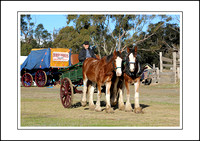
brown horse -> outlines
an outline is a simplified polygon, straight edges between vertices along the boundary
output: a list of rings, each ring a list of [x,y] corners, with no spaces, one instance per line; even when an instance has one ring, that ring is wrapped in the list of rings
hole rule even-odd
[[[83,66],[83,81],[84,87],[83,87],[82,106],[85,106],[87,102],[86,102],[87,82],[88,80],[91,83],[88,90],[89,96],[90,94],[89,101],[89,106],[90,110],[101,111],[102,111],[100,104],[101,91],[101,87],[105,82],[106,86],[106,112],[108,113],[113,112],[113,110],[110,105],[110,92],[111,80],[114,74],[116,74],[116,76],[121,76],[122,73],[121,68],[122,60],[120,51],[114,51],[113,55],[103,57],[102,59],[88,58],[84,61]],[[94,88],[97,83],[98,89],[97,100],[96,105],[96,109],[93,102],[93,98]]]
[[[126,64],[127,65],[123,66],[123,75],[120,77],[114,76],[112,80],[113,81],[113,85],[111,87],[113,88],[111,92],[111,103],[112,105],[116,105],[117,101],[117,97],[119,97],[118,102],[118,106],[120,110],[124,110],[128,112],[132,111],[132,108],[130,100],[130,84],[134,83],[135,87],[135,106],[134,111],[135,113],[139,113],[143,111],[142,110],[139,104],[139,89],[141,76],[140,76],[146,68],[140,69],[140,65],[137,58],[137,47],[135,47],[135,48],[131,50],[128,48],[127,49]],[[127,99],[126,104],[124,107],[123,96],[124,95],[122,95],[126,86],[126,97]]]

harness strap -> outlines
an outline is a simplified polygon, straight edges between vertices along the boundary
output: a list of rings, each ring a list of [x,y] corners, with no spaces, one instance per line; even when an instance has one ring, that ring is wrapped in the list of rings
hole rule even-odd
[[[115,70],[119,68],[122,68],[120,67],[115,67],[114,62],[112,62],[113,64],[113,66]]]
[[[116,67],[115,69],[122,68],[120,67]]]
[[[129,62],[129,64],[135,64],[135,62]]]

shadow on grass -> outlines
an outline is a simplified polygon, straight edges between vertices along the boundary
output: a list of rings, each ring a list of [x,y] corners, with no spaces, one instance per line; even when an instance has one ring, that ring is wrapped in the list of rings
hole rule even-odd
[[[72,108],[75,108],[82,107],[81,102],[78,102],[74,104],[70,107]],[[142,104],[140,104],[141,108],[143,109],[147,107],[150,107],[150,105]],[[106,105],[106,102],[104,101],[100,101],[100,105],[103,107],[107,106]],[[115,110],[118,109],[118,104],[112,108]],[[134,104],[131,104],[131,105],[134,110]],[[89,110],[89,108],[84,108],[84,110]],[[94,104],[96,104],[96,101],[94,101]],[[87,105],[89,105],[89,102],[87,102]],[[125,105],[125,102],[124,103]]]
[[[70,107],[72,108],[75,108],[82,107],[81,102],[78,102],[74,104]],[[106,106],[106,102],[104,101],[100,101],[101,106]],[[85,108],[84,110],[89,110],[89,108]],[[96,101],[94,101],[94,104],[96,104]],[[89,105],[89,102],[87,102],[87,105]]]
[[[147,107],[150,107],[150,105],[142,104],[140,104],[140,107],[143,109]],[[118,104],[112,108],[115,110],[118,109]],[[131,105],[134,110],[134,106],[136,105],[132,104]],[[124,101],[124,106],[126,104]]]

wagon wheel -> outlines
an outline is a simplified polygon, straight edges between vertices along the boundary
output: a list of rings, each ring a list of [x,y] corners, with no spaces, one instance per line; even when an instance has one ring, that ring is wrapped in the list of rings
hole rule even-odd
[[[70,108],[72,104],[73,98],[73,93],[74,95],[72,83],[70,79],[68,78],[64,78],[61,80],[60,91],[60,95],[61,101],[64,107],[66,108]]]
[[[32,75],[30,73],[27,73],[23,74],[22,78],[21,82],[22,80],[22,85],[25,87],[30,87],[32,85],[33,79]]]
[[[35,75],[35,81],[38,87],[42,87],[46,85],[47,80],[47,76],[45,72],[46,71],[40,70],[38,70]]]

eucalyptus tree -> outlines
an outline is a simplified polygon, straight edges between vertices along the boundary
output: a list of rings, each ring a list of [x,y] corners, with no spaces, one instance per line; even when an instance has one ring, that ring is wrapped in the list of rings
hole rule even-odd
[[[171,19],[168,16],[164,15],[144,15],[140,14],[136,15],[132,14],[125,14],[111,15],[106,14],[102,15],[67,15],[67,22],[68,26],[71,22],[72,23],[75,30],[78,34],[80,39],[79,40],[83,39],[83,35],[85,39],[89,40],[96,46],[99,56],[111,54],[115,49],[119,50],[123,50],[127,45],[135,45],[140,44],[146,40],[151,38],[158,30],[161,27],[166,23],[164,22]],[[150,34],[144,30],[145,27],[152,28],[148,25],[152,24],[153,19],[159,18],[159,17],[163,20],[159,21],[157,21],[158,24],[152,29],[152,33]],[[140,35],[144,35],[143,37]]]
[[[43,24],[38,24],[34,32],[35,33],[34,36],[35,34],[35,38],[37,41],[39,46],[42,47],[49,47],[47,46],[49,41],[50,43],[52,39],[52,38],[50,33],[44,28]]]
[[[31,15],[22,15],[24,14],[20,15],[20,32],[22,37],[23,35],[26,43],[30,43],[30,39],[32,35],[33,37],[33,29],[35,25],[31,20],[32,20]]]

